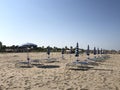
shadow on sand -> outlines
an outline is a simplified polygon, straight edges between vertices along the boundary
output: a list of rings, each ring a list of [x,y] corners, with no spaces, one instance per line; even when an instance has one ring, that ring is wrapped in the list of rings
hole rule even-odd
[[[46,69],[46,68],[50,69],[55,68],[59,68],[61,66],[57,65],[40,65],[36,67],[38,68],[42,68]]]
[[[96,68],[90,70],[94,70],[105,71],[114,71],[111,69],[94,69]]]
[[[69,70],[82,71],[87,71],[91,69],[91,68],[95,68],[93,67],[87,67],[79,66],[79,68],[69,68]]]
[[[19,68],[32,68],[34,66],[19,66]]]
[[[20,63],[16,63],[15,66],[17,68],[32,68],[34,66],[32,65],[27,62],[18,62]]]

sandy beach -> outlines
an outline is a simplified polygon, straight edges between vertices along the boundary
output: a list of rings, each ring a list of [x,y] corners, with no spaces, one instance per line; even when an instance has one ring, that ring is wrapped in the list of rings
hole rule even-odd
[[[94,66],[91,68],[87,70],[70,70],[67,68],[66,70],[66,64],[71,62],[75,60],[74,54],[70,57],[69,53],[64,55],[65,59],[62,59],[60,53],[51,53],[51,58],[55,58],[57,61],[58,62],[48,63],[43,62],[38,65],[34,65],[34,66],[30,68],[21,67],[16,67],[16,63],[24,61],[26,61],[26,57],[27,57],[26,53],[7,53],[5,54],[0,54],[0,90],[120,90],[120,54],[110,55],[111,58],[110,58],[104,62],[100,62],[98,66]],[[30,53],[30,59],[33,60],[38,59],[41,61],[47,58],[47,57],[46,53]],[[87,57],[84,55],[80,55],[79,59],[82,61]]]

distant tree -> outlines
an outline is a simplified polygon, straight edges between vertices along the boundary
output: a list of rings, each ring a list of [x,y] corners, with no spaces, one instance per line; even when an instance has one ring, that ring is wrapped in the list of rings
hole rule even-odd
[[[44,49],[44,46],[40,47],[43,49]]]
[[[40,51],[45,52],[47,50],[43,45],[40,50]]]
[[[71,51],[73,48],[71,45],[70,47]]]
[[[57,52],[57,47],[54,46],[53,48],[53,52]]]
[[[118,52],[115,50],[110,50],[109,53],[112,54],[116,54]]]
[[[17,46],[13,45],[9,48],[14,49],[15,49],[15,47]]]
[[[68,50],[69,49],[66,45],[65,48],[65,50]]]
[[[83,50],[82,48],[80,53],[83,54],[85,52],[84,48]]]
[[[74,53],[74,50],[72,46],[70,46],[70,54]]]
[[[1,51],[4,52],[5,52],[6,47],[7,49],[6,45],[2,45],[2,47]]]

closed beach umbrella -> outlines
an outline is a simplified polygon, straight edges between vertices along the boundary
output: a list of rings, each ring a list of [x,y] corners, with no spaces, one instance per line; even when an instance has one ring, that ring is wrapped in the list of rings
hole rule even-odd
[[[88,44],[87,52],[86,52],[88,56],[90,55],[90,51],[89,46]]]
[[[101,47],[101,54],[103,54],[103,51]]]
[[[70,54],[72,54],[72,51],[73,49],[71,45],[70,50]]]
[[[97,52],[97,54],[100,54],[100,51],[98,47]]]
[[[73,47],[71,45],[70,50],[70,57],[71,59],[71,55],[72,53]]]
[[[48,45],[47,50],[48,58],[50,58],[50,47]]]
[[[75,56],[78,57],[79,57],[79,44],[77,43],[75,51]]]
[[[65,53],[65,49],[63,48],[62,47],[61,53],[64,54]]]
[[[63,48],[61,49],[62,59],[64,59],[63,53],[64,54],[65,53],[65,49]]]
[[[48,45],[47,50],[47,54],[50,55],[50,47]]]
[[[95,56],[96,54],[96,47],[94,47],[94,51],[93,52]]]

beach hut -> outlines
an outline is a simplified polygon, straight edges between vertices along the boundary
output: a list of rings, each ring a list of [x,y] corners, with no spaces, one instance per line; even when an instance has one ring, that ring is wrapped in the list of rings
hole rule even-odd
[[[38,46],[36,44],[30,43],[26,43],[22,45],[21,46],[21,47],[30,48],[36,48]]]

